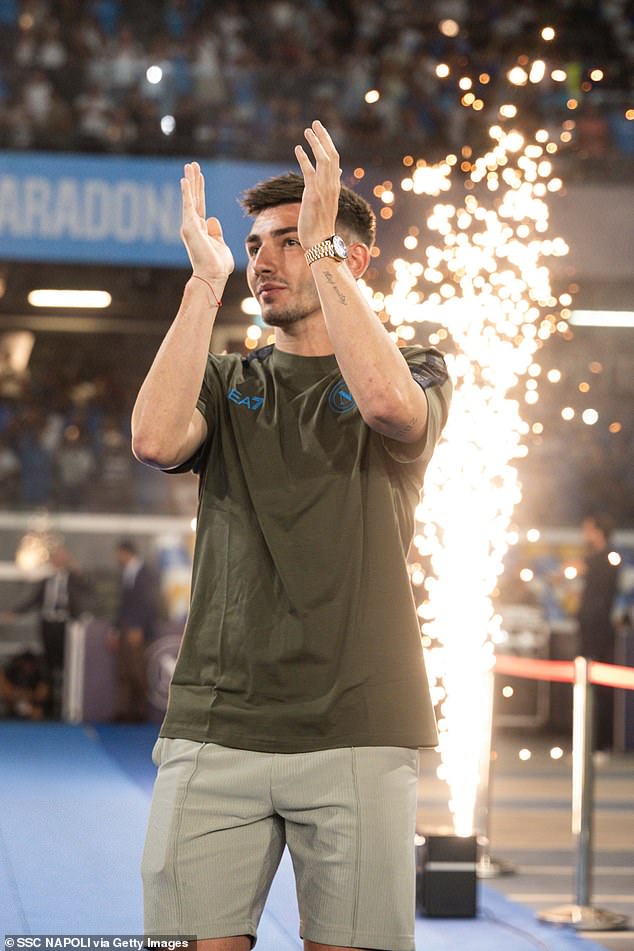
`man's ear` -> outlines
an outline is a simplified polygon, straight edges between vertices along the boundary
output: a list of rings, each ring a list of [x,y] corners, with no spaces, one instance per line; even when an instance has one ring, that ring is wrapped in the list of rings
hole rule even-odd
[[[358,279],[364,274],[368,267],[371,259],[370,250],[366,245],[360,242],[354,242],[348,245],[348,256],[347,260],[348,266],[354,277]]]

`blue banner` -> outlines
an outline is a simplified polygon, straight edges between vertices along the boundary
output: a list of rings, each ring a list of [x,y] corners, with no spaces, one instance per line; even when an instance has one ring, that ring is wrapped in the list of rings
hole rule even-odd
[[[180,238],[181,200],[180,180],[185,160],[41,153],[0,152],[0,259],[159,266],[188,266],[188,259]],[[287,166],[230,161],[201,161],[206,182],[207,214],[219,217],[224,234],[239,267],[245,265],[244,239],[249,227],[237,199],[244,190],[259,181],[293,167],[292,155]]]

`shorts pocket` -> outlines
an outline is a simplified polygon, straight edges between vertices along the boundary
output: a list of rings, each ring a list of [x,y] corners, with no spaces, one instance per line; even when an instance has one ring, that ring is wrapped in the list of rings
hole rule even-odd
[[[158,737],[153,747],[151,757],[153,764],[158,768],[161,763],[161,752],[163,744],[163,737]]]

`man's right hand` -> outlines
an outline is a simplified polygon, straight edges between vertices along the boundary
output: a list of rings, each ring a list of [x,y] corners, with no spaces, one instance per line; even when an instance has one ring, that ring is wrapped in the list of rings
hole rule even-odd
[[[182,200],[182,217],[181,236],[186,248],[194,273],[212,283],[218,282],[220,298],[227,278],[234,268],[234,261],[231,251],[224,241],[220,222],[216,217],[205,218],[205,207],[204,178],[198,162],[192,162],[184,165],[184,176],[181,180]]]
[[[207,420],[196,406],[206,370],[212,330],[227,279],[234,267],[233,255],[223,239],[219,220],[205,217],[204,179],[198,162],[185,164],[182,182],[182,220],[181,233],[194,273],[186,285],[179,310],[164,340],[140,389],[132,414],[132,451],[139,460],[156,468],[171,469],[188,460],[207,437]]]

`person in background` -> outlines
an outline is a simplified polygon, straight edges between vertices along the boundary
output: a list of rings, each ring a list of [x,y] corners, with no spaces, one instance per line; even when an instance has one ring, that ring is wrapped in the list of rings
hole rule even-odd
[[[63,678],[64,674],[66,629],[69,622],[78,618],[85,608],[87,597],[90,591],[90,584],[64,545],[60,544],[52,548],[49,555],[51,573],[35,586],[31,594],[10,611],[2,613],[2,621],[9,622],[19,615],[34,611],[38,611],[40,632],[46,664],[46,670],[51,689],[51,705],[53,718],[60,718],[62,713]]]
[[[30,720],[41,720],[45,716],[47,702],[50,696],[50,687],[42,671],[39,659],[32,651],[28,650],[15,655],[0,672],[0,710],[6,716]]]
[[[157,623],[158,581],[153,571],[140,556],[137,547],[131,540],[123,539],[116,545],[116,559],[122,570],[119,604],[116,618],[108,637],[110,649],[116,653],[118,678],[118,704],[114,722],[143,722],[146,718],[146,688],[145,647],[152,637]]]
[[[12,446],[7,433],[0,430],[0,505],[9,506],[14,504],[17,496],[21,471],[20,459]]]
[[[59,504],[68,511],[74,511],[84,507],[87,490],[93,480],[97,467],[95,454],[90,444],[87,432],[76,425],[70,424],[63,432],[60,444],[57,448],[54,459],[56,474],[56,493]]]
[[[108,511],[129,511],[132,501],[132,466],[133,462],[128,441],[122,432],[118,421],[114,415],[109,415],[104,419],[100,438],[100,448],[98,454],[98,463],[99,477],[96,487],[95,501],[99,508]]]
[[[582,522],[582,533],[587,552],[581,571],[583,578],[583,585],[577,617],[580,654],[586,658],[607,663],[615,663],[615,630],[612,620],[612,612],[617,589],[619,568],[610,559],[610,540],[613,529],[612,521],[607,515],[599,513],[587,516]],[[595,710],[595,725],[594,748],[603,751],[611,751],[613,744],[613,726],[614,714],[613,691],[610,687],[594,686]]]

